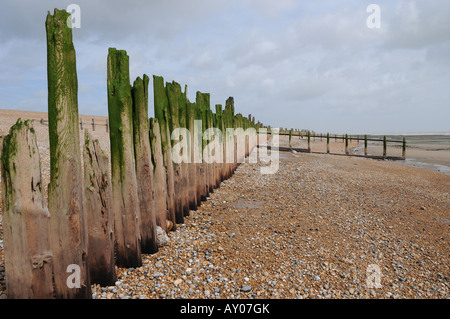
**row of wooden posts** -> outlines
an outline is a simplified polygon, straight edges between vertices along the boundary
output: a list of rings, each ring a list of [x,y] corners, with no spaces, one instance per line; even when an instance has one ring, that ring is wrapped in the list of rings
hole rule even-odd
[[[292,129],[291,131],[285,132],[280,132],[279,135],[289,135],[289,148],[291,148],[292,142],[292,137],[297,136],[300,138],[306,138],[308,145],[307,149],[300,149],[300,151],[304,151],[311,152],[311,138],[320,138],[321,140],[326,137],[326,153],[330,153],[330,139],[334,138],[335,141],[342,140],[345,144],[345,154],[349,156],[349,142],[353,140],[358,142],[363,141],[364,143],[364,156],[369,156],[368,151],[368,141],[377,142],[382,143],[383,147],[383,153],[382,157],[387,158],[387,143],[402,144],[402,157],[389,157],[392,159],[406,159],[406,137],[401,140],[390,140],[388,141],[386,135],[381,139],[374,138],[370,138],[366,135],[362,137],[358,135],[356,136],[350,136],[347,134],[339,136],[337,135],[332,136],[330,133],[317,135],[315,134],[312,135],[309,131],[304,134],[303,135],[300,131],[299,134],[294,134]],[[267,134],[271,134],[270,132]]]
[[[221,104],[215,106],[215,113],[210,109],[210,93],[196,92],[196,102],[191,103],[177,82],[165,83],[162,77],[153,76],[154,105],[155,118],[148,119],[148,103],[149,77],[144,74],[131,85],[129,75],[129,57],[124,50],[109,49],[107,59],[108,122],[110,141],[110,158],[101,149],[99,143],[85,129],[85,145],[80,154],[80,131],[77,98],[77,79],[72,31],[66,24],[69,15],[66,11],[55,9],[54,14],[48,14],[46,18],[48,86],[48,118],[50,149],[50,183],[48,187],[48,202],[44,199],[38,147],[32,121],[19,119],[0,143],[3,147],[1,159],[4,247],[7,298],[91,298],[91,284],[112,285],[116,282],[116,267],[141,267],[143,253],[155,253],[159,250],[158,231],[167,232],[174,229],[225,179],[229,178],[242,160],[236,151],[238,136],[224,136],[219,147],[214,150],[233,160],[219,163],[193,160],[196,154],[210,151],[208,141],[201,136],[210,128],[246,128],[256,127],[254,118],[235,114],[233,97],[228,98],[223,109]],[[201,120],[200,138],[192,134],[186,144],[192,161],[177,163],[172,160],[173,130],[182,126],[192,131],[196,120]],[[246,140],[244,158],[255,147],[254,138]]]

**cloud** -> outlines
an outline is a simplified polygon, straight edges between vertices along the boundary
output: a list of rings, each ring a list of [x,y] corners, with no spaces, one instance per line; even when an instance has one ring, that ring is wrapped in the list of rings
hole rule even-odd
[[[450,117],[448,106],[449,93],[445,86],[450,79],[450,2],[443,0],[428,1],[380,0],[381,29],[369,29],[366,25],[368,2],[323,0],[314,2],[254,0],[234,1],[216,0],[160,1],[78,0],[81,11],[81,28],[73,31],[77,60],[80,114],[107,115],[106,85],[106,61],[108,46],[127,50],[130,57],[130,81],[144,73],[160,75],[167,81],[175,80],[183,86],[188,84],[188,98],[195,102],[195,91],[211,92],[211,104],[224,103],[229,96],[234,96],[238,112],[252,115],[266,124],[301,128],[305,126],[318,131],[366,129],[368,133],[384,128],[383,123],[391,126],[385,130],[392,131],[397,129],[392,123],[398,123],[400,130],[412,130],[420,123],[422,130],[448,130],[448,125],[441,119]],[[42,94],[46,87],[46,48],[44,23],[46,14],[54,8],[65,8],[74,0],[43,0],[39,1],[3,0],[0,15],[0,84],[0,107],[47,110],[46,99]],[[425,106],[433,108],[433,114],[441,113],[438,120],[430,118]],[[386,113],[398,117],[402,121],[385,121]]]

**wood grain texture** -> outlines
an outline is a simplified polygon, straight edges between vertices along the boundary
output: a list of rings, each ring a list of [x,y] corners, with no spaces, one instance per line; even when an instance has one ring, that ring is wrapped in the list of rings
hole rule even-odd
[[[1,156],[3,215],[3,236],[5,247],[4,251],[7,293],[10,299],[28,299],[32,298],[45,299],[53,298],[52,267],[53,258],[49,240],[50,216],[44,196],[41,176],[39,152],[35,134],[31,122],[19,119],[4,139],[4,148]]]
[[[166,200],[168,212],[168,218],[173,224],[172,230],[176,231],[176,217],[175,194],[175,181],[174,170],[171,151],[170,130],[169,124],[170,122],[170,113],[168,104],[168,100],[164,85],[164,79],[161,77],[153,75],[154,102],[154,109],[155,117],[158,121],[160,127],[161,137],[161,144],[165,170],[167,193],[167,198]]]
[[[49,209],[51,216],[51,227],[50,236],[54,261],[54,277],[56,294],[56,298],[91,298],[91,291],[88,267],[86,214],[84,207],[83,175],[81,161],[79,135],[79,123],[77,93],[78,88],[75,55],[75,51],[72,41],[72,30],[67,26],[66,22],[69,15],[66,11],[55,9],[54,15],[48,14],[46,22],[47,40],[48,103],[49,134],[50,140],[50,163],[51,169],[50,184],[48,189],[49,197]],[[67,267],[74,264],[80,267],[80,287],[69,288],[67,284]]]
[[[153,178],[155,195],[154,202],[156,224],[164,230],[167,230],[166,224],[168,219],[167,204],[166,200],[167,196],[167,184],[163,156],[161,149],[161,135],[159,123],[155,118],[149,119],[150,129],[150,141],[152,154],[153,172]]]
[[[114,247],[114,218],[111,206],[112,197],[111,182],[109,171],[109,160],[107,156],[101,149],[98,140],[94,140],[86,128],[85,132],[84,159],[84,183],[88,229],[88,243],[89,269],[92,283],[96,283],[102,286],[113,286],[117,278],[115,270]]]
[[[148,107],[148,88],[149,78],[144,73],[143,78],[138,77],[134,82],[132,89],[133,107],[133,123],[134,145],[138,194],[140,206],[140,215],[141,253],[152,254],[158,252],[154,199],[155,195],[153,177],[153,167],[149,134]]]
[[[140,213],[134,152],[131,87],[129,77],[129,58],[126,51],[110,48],[108,52],[107,75],[108,101],[109,128],[111,157],[112,207],[115,218],[116,256],[116,264],[121,267],[138,267],[142,264],[141,255],[141,240],[139,227],[140,219]]]

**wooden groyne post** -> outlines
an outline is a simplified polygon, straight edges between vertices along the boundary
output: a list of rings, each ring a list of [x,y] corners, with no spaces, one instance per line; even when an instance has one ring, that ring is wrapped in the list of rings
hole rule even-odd
[[[23,122],[20,118],[11,128],[9,133],[2,142],[3,148],[1,159],[3,211],[3,236],[5,247],[4,253],[7,295],[12,299],[46,299],[53,298],[52,266],[53,258],[49,239],[50,223],[50,216],[43,193],[43,189],[40,166],[39,148],[37,144],[36,137],[31,121]]]
[[[330,135],[331,134],[327,133],[327,152],[329,155],[330,151]]]
[[[91,278],[91,282],[96,283],[102,286],[113,286],[117,279],[115,268],[114,241],[115,241],[114,230],[114,216],[111,207],[112,195],[110,174],[109,173],[109,158],[100,147],[99,140],[93,139],[86,128],[85,132],[84,157],[84,185],[85,193],[88,230],[88,243],[89,269]]]
[[[155,193],[154,198],[155,220],[158,227],[159,225],[163,230],[167,230],[167,220],[170,220],[167,211],[167,184],[164,163],[163,155],[161,147],[161,133],[158,121],[154,118],[149,118],[150,130],[149,132],[150,136],[150,140],[152,155],[154,189]]]
[[[368,154],[368,142],[367,135],[365,135],[364,138],[364,155],[367,156]]]
[[[108,108],[110,135],[112,195],[112,207],[115,218],[115,230],[117,250],[117,266],[122,267],[141,267],[141,240],[139,226],[140,220],[139,201],[136,176],[133,135],[132,100],[129,73],[129,58],[125,50],[118,50],[110,47],[108,51],[107,72]]]
[[[170,121],[169,104],[166,92],[164,85],[164,81],[163,77],[153,75],[154,105],[154,113],[160,127],[161,145],[167,183],[167,196],[166,203],[167,201],[168,218],[173,224],[172,230],[176,230],[176,219],[175,196],[174,171],[171,150],[171,137],[169,125]]]
[[[78,101],[77,96],[78,90],[75,51],[72,41],[72,29],[67,26],[67,19],[71,16],[67,11],[55,9],[53,16],[49,12],[46,19],[47,47],[48,103],[49,138],[50,142],[50,183],[48,189],[48,204],[51,217],[50,238],[53,257],[55,292],[57,298],[91,298],[91,287],[88,266],[88,236],[84,204],[83,173],[81,162],[79,131]],[[74,268],[79,270],[79,275],[73,286],[67,284],[68,270]]]
[[[151,157],[151,150],[149,134],[148,105],[148,90],[149,78],[145,73],[142,78],[137,77],[133,84],[131,92],[133,103],[132,107],[133,121],[133,135],[136,175],[140,214],[140,221],[141,253],[152,254],[158,252],[156,225],[156,217],[154,206],[154,193],[153,170],[153,165]]]

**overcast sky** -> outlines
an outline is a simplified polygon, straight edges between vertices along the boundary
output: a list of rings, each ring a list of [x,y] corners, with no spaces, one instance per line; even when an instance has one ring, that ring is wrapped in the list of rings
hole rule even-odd
[[[79,110],[80,114],[107,115],[106,60],[109,46],[126,50],[130,58],[131,82],[142,74],[163,76],[166,82],[175,81],[188,87],[188,98],[194,102],[196,91],[211,93],[211,106],[224,103],[229,96],[234,96],[236,111],[246,115],[251,114],[266,125],[339,133],[393,133],[450,131],[450,0],[395,1],[327,0],[304,1],[284,0],[252,0],[130,1],[104,0],[41,1],[0,0],[0,108],[36,111],[47,111],[47,86],[45,21],[47,13],[55,8],[66,9],[69,4],[79,4],[81,11],[81,28],[73,30],[79,88]],[[369,28],[366,21],[371,14],[365,10],[372,2],[381,8],[381,28]],[[153,116],[153,95],[148,109]]]

